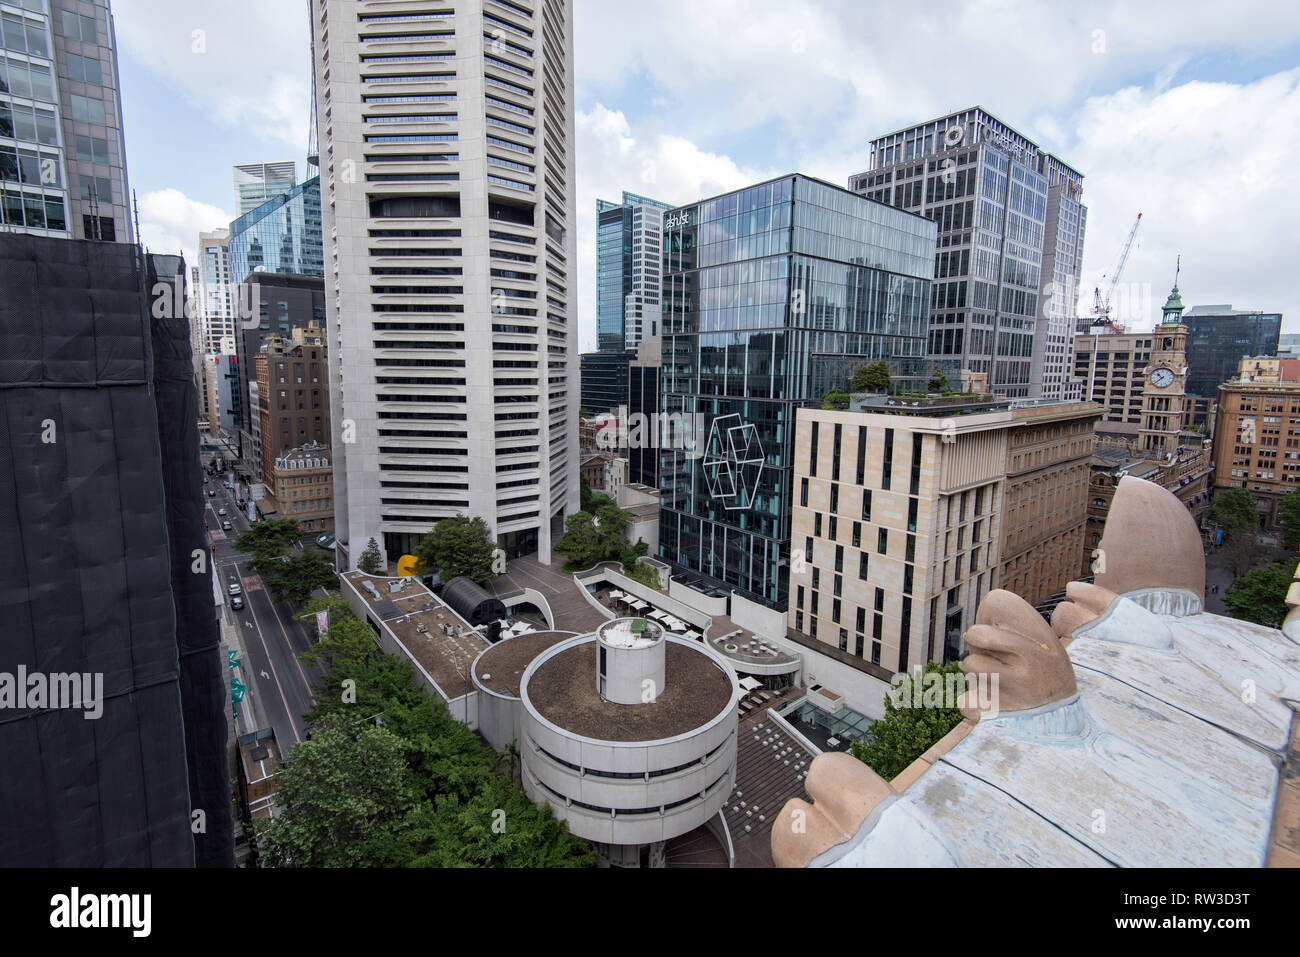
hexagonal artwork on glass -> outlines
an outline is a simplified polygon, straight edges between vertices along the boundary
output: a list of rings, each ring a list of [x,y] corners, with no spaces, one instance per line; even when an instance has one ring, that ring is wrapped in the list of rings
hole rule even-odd
[[[764,462],[764,456],[756,425],[743,423],[738,413],[716,417],[712,424],[702,466],[711,497],[721,502],[726,510],[750,509],[755,498]]]

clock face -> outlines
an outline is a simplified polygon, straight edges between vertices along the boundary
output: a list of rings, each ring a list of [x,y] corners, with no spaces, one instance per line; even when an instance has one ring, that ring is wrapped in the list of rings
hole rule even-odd
[[[1163,367],[1157,369],[1152,373],[1150,378],[1151,384],[1158,388],[1165,388],[1171,385],[1174,381],[1175,376],[1172,370]]]

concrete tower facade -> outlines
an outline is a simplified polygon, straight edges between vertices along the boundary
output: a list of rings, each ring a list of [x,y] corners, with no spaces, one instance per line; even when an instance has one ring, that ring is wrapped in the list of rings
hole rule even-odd
[[[378,0],[316,0],[312,4],[324,237],[337,531],[341,558],[349,568],[372,535],[390,562],[409,550],[439,519],[459,514],[482,517],[508,554],[536,553],[546,563],[566,513],[578,509],[578,386],[575,282],[572,7],[570,0],[483,0],[454,5],[411,3],[398,10]]]

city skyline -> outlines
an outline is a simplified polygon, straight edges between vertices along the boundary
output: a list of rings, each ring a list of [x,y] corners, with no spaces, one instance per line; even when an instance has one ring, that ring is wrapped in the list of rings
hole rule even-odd
[[[1285,228],[1285,210],[1300,204],[1300,186],[1283,174],[1285,159],[1300,135],[1300,13],[1281,3],[1252,3],[1253,16],[1201,5],[1128,11],[1110,2],[1060,10],[1011,4],[993,10],[953,4],[944,35],[954,48],[989,46],[997,36],[1022,36],[1014,63],[991,57],[968,77],[965,56],[934,65],[931,36],[904,10],[888,45],[873,43],[868,23],[843,2],[794,7],[772,3],[673,5],[660,16],[627,5],[575,2],[575,49],[579,315],[581,351],[595,349],[595,201],[630,191],[681,204],[795,171],[843,185],[868,166],[870,140],[908,125],[978,105],[1084,172],[1089,217],[1080,294],[1084,307],[1115,260],[1137,212],[1144,222],[1124,276],[1130,298],[1145,309],[1138,324],[1154,323],[1180,253],[1188,305],[1222,303],[1284,314],[1283,331],[1300,331],[1300,303],[1269,235]],[[126,127],[144,239],[155,252],[193,251],[199,230],[230,225],[230,165],[307,155],[310,85],[307,19],[299,3],[267,8],[236,2],[232,16],[213,22],[198,3],[180,2],[147,12],[141,0],[116,3]],[[697,48],[673,42],[671,35],[728,36],[730,41]],[[923,55],[929,65],[923,75],[907,69]],[[619,44],[600,44],[605,35],[619,35]]]

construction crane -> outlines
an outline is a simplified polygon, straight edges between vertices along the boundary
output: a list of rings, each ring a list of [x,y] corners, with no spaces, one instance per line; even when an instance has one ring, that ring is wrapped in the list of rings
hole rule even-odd
[[[1108,274],[1103,275],[1102,282],[1106,284],[1106,290],[1104,298],[1100,286],[1094,289],[1094,323],[1103,323],[1109,321],[1111,298],[1131,252],[1142,216],[1139,212],[1116,263]]]

